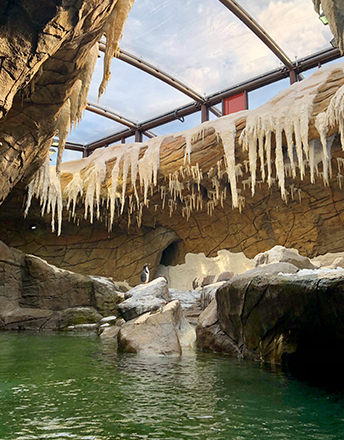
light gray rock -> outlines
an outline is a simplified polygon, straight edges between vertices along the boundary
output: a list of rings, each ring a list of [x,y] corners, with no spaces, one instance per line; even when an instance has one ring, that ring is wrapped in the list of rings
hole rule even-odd
[[[277,245],[268,251],[261,253],[256,255],[254,259],[255,263],[255,267],[257,267],[274,263],[289,263],[295,266],[300,269],[314,269],[316,268],[308,258],[300,255],[296,249],[288,249],[282,246]]]
[[[247,271],[242,274],[234,276],[230,282],[234,280],[239,277],[241,278],[250,279],[256,276],[265,276],[276,275],[282,273],[294,274],[298,272],[299,268],[294,265],[290,263],[284,262],[277,263],[272,263],[267,265],[263,265]]]
[[[103,318],[98,322],[98,326],[102,327],[101,326],[106,324],[109,325],[115,325],[118,318],[116,315],[111,315],[113,316],[108,316]]]
[[[165,278],[160,277],[147,284],[140,284],[126,293],[131,295],[116,307],[120,315],[127,321],[153,309],[159,309],[171,300],[171,295],[169,291],[167,282]]]
[[[65,329],[69,331],[88,332],[95,332],[97,328],[97,324],[95,323],[91,323],[93,324],[78,324],[74,326],[69,326]]]
[[[185,310],[189,309],[200,301],[201,292],[198,290],[182,290],[169,288],[169,292],[171,295],[171,300],[178,300],[180,303],[183,310]]]

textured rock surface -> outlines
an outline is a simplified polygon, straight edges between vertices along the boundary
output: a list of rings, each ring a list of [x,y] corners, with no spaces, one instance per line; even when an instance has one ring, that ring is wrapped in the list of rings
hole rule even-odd
[[[201,350],[207,350],[219,352],[225,352],[225,353],[237,356],[242,357],[240,350],[234,342],[222,329],[218,318],[217,309],[217,301],[214,299],[199,316],[198,322],[196,328],[196,333],[197,347]]]
[[[52,138],[55,133],[56,123],[64,103],[70,95],[71,90],[91,48],[102,37],[104,25],[116,2],[112,0],[95,0],[91,2],[86,0],[67,0],[62,3],[58,0],[38,1],[28,1],[21,0],[14,2],[5,2],[6,6],[2,6],[0,22],[1,59],[0,72],[0,205],[17,182],[23,179],[27,181],[41,165],[48,153]]]
[[[298,250],[288,249],[282,246],[275,246],[271,249],[263,253],[256,255],[254,259],[255,267],[260,267],[258,266],[265,265],[275,263],[289,263],[295,266],[300,269],[314,269],[316,268],[309,259],[303,256],[299,255]]]
[[[38,206],[31,210],[27,219],[23,219],[21,209],[23,196],[12,193],[0,209],[0,236],[7,245],[40,256],[56,266],[82,273],[100,275],[128,281],[132,285],[139,283],[139,276],[143,263],[150,262],[154,277],[160,262],[166,265],[174,265],[184,263],[187,253],[203,253],[208,257],[216,257],[218,250],[227,249],[233,252],[243,252],[248,259],[277,245],[297,249],[302,256],[311,258],[330,252],[338,252],[344,250],[344,192],[340,188],[336,177],[331,178],[331,187],[324,187],[319,178],[314,185],[309,183],[306,176],[302,185],[301,200],[295,197],[286,204],[281,200],[277,186],[269,190],[261,188],[252,199],[248,188],[242,191],[246,198],[246,203],[241,214],[231,208],[229,201],[224,203],[224,208],[216,207],[211,218],[204,212],[193,212],[187,222],[177,210],[172,217],[166,214],[145,210],[143,216],[143,228],[139,230],[135,227],[127,228],[127,218],[116,225],[110,234],[102,223],[96,222],[92,225],[84,220],[80,220],[80,225],[64,221],[61,237],[51,234],[50,217],[40,218]],[[333,177],[336,173],[337,162],[332,159]],[[37,226],[35,230],[30,229],[31,223]],[[191,283],[196,275],[192,275]],[[192,288],[192,284],[185,288]]]
[[[40,329],[57,329],[73,325],[96,322],[103,315],[113,314],[123,295],[115,290],[116,285],[109,280],[91,277],[59,269],[32,255],[28,255],[16,250],[10,249],[0,241],[0,328],[5,329],[21,328]]]
[[[144,314],[139,317],[128,322],[121,327],[119,332],[118,339],[119,348],[129,352],[148,355],[180,356],[182,353],[182,346],[190,346],[194,340],[194,331],[184,318],[179,301],[175,300],[165,306],[163,312],[149,313]]]
[[[23,221],[21,209],[23,199],[14,194],[0,209],[0,237],[8,245],[39,256],[59,267],[86,274],[96,274],[129,281],[133,285],[139,282],[139,273],[144,262],[150,262],[153,276],[161,260],[168,264],[182,264],[187,253],[202,253],[212,258],[221,248],[243,253],[251,258],[277,244],[298,249],[301,254],[309,257],[344,249],[342,174],[336,158],[343,156],[337,140],[332,149],[331,167],[333,172],[329,187],[323,188],[321,175],[316,176],[316,185],[310,185],[308,173],[302,183],[286,177],[288,205],[281,200],[277,186],[257,188],[256,194],[252,199],[249,184],[237,183],[241,195],[246,201],[242,213],[232,209],[230,200],[225,200],[222,207],[216,206],[210,218],[205,211],[191,213],[189,221],[178,210],[170,218],[168,206],[164,211],[155,211],[156,198],[152,197],[149,209],[144,208],[141,231],[134,226],[128,229],[126,215],[114,225],[113,232],[109,233],[105,225],[97,222],[92,225],[81,220],[81,225],[69,224],[65,221],[61,237],[50,236],[50,218],[40,219],[38,205],[31,211],[27,220]],[[31,2],[8,2],[0,21],[0,34],[4,39],[1,44],[0,85],[0,140],[0,205],[17,182],[26,183],[46,156],[59,114],[90,48],[102,33],[102,27],[114,4],[112,0],[90,2],[66,0],[62,5],[55,0]],[[200,130],[192,144],[196,150],[195,159],[205,164],[204,173],[208,172],[212,162],[223,158],[223,152],[213,146],[217,143],[215,130],[208,126],[205,130]],[[165,164],[165,177],[172,171],[174,161],[178,159],[182,165],[184,159],[185,139],[181,136],[170,136],[161,162]],[[204,194],[213,189],[210,181],[201,186]],[[83,219],[83,209],[78,209],[78,219]],[[38,226],[34,231],[29,228],[33,222]],[[340,13],[333,7],[334,14],[340,19]],[[313,124],[310,139],[315,137]],[[243,181],[250,177],[246,170]],[[325,5],[333,5],[333,1],[325,1]]]
[[[212,302],[200,317],[197,329],[199,347],[234,353],[253,359],[274,363],[292,364],[318,362],[329,362],[328,355],[337,356],[339,347],[343,345],[342,321],[344,317],[344,272],[318,272],[307,271],[287,276],[277,275],[268,276],[255,274],[252,278],[248,273],[234,277],[231,281],[220,287],[216,295],[216,301]],[[222,343],[218,332],[222,334]]]
[[[140,284],[126,293],[127,299],[118,305],[117,309],[121,316],[127,321],[137,317],[138,316],[153,309],[161,309],[159,308],[171,300],[171,295],[169,292],[167,283],[164,277],[160,277],[147,284]]]

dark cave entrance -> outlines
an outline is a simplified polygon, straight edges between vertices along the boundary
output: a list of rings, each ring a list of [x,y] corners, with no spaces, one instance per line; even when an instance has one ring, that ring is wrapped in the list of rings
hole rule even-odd
[[[308,329],[300,335],[297,350],[292,354],[282,356],[283,369],[286,373],[290,373],[298,379],[306,380],[314,385],[334,387],[339,389],[344,390],[344,358],[343,354],[344,344],[344,335],[339,333],[333,329],[319,326]]]
[[[170,245],[166,247],[162,253],[161,259],[160,262],[161,265],[168,266],[177,264],[178,252],[178,243],[179,242],[175,241],[170,244]]]

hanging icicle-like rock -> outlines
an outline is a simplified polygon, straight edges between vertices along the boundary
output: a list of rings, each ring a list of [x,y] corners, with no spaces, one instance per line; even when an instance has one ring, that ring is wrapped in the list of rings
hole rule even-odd
[[[114,8],[107,20],[107,22],[104,28],[104,33],[106,37],[106,46],[104,60],[103,78],[99,87],[98,98],[103,94],[106,88],[107,84],[111,77],[110,67],[113,57],[118,55],[119,51],[119,42],[123,35],[123,30],[129,13],[135,0],[117,0]]]
[[[331,161],[331,148],[334,138],[332,134],[337,129],[343,133],[344,107],[344,64],[337,64],[328,68],[319,69],[314,75],[280,93],[258,109],[240,112],[207,122],[196,128],[165,137],[155,137],[143,143],[119,144],[96,150],[90,156],[80,160],[62,164],[60,174],[62,179],[67,208],[72,211],[71,218],[76,217],[76,205],[80,202],[84,204],[86,217],[93,221],[95,209],[99,220],[101,200],[105,200],[104,210],[108,210],[106,217],[109,230],[113,227],[116,216],[127,216],[128,227],[141,226],[143,209],[151,209],[156,217],[164,210],[171,216],[178,210],[187,221],[197,211],[203,210],[212,216],[219,207],[226,209],[226,196],[231,196],[232,208],[242,210],[245,204],[244,190],[251,188],[252,197],[264,184],[271,188],[274,182],[278,183],[282,198],[286,203],[288,198],[301,200],[301,188],[291,185],[290,179],[301,181],[308,171],[312,183],[321,175],[324,185],[329,185],[332,174]],[[61,190],[56,182],[57,172],[51,178],[47,162],[39,171],[28,187],[28,201],[26,212],[33,196],[40,198],[43,213],[48,208],[58,214],[58,225],[62,217]],[[66,112],[70,122],[75,119],[76,107],[71,100]],[[341,183],[341,174],[342,158],[338,158],[337,181]],[[74,97],[81,93],[80,84],[76,82]],[[321,99],[325,100],[327,110],[322,103]],[[60,130],[62,135],[64,129],[62,124]]]

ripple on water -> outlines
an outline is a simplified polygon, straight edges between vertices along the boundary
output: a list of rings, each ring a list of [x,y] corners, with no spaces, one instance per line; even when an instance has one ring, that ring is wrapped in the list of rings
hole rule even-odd
[[[240,362],[227,357],[189,352],[180,359],[146,358],[128,354],[116,354],[110,346],[106,346],[94,337],[76,337],[53,335],[0,334],[0,440],[59,439],[94,440],[133,439],[177,439],[276,440],[338,440],[344,438],[344,399],[341,393],[330,393],[279,373],[270,372],[248,362]]]

